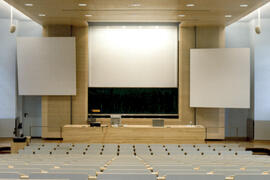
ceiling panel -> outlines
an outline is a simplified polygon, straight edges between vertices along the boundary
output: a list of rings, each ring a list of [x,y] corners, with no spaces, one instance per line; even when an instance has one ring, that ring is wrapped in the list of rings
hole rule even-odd
[[[39,23],[44,25],[49,24],[62,24],[85,25],[89,22],[182,22],[183,25],[228,25],[246,15],[257,8],[270,1],[270,0],[4,0],[6,1]],[[88,5],[84,7],[78,6],[79,3],[84,3]],[[32,7],[25,6],[26,3],[33,3]],[[247,4],[249,7],[240,7],[241,4]],[[196,6],[188,7],[186,5],[191,3]],[[38,16],[40,14],[46,14],[45,18]],[[233,15],[229,18],[225,18],[224,15]],[[180,14],[186,15],[184,17],[177,16]],[[87,14],[93,15],[90,17],[86,17]]]

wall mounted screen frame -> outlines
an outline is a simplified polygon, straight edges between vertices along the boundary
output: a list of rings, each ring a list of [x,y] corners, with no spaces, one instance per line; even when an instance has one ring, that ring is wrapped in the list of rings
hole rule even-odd
[[[144,26],[149,27],[153,27],[157,29],[163,26],[170,26],[175,28],[175,70],[175,82],[173,86],[155,85],[149,83],[145,87],[145,84],[135,85],[121,85],[117,84],[107,85],[91,85],[91,74],[89,73],[89,85],[88,107],[89,114],[94,114],[91,111],[91,107],[99,107],[99,105],[105,103],[100,101],[94,101],[98,103],[93,103],[92,95],[93,91],[99,95],[96,96],[102,96],[102,93],[98,94],[98,91],[103,90],[109,90],[107,89],[119,91],[119,89],[126,91],[130,90],[134,93],[138,95],[143,91],[154,91],[156,92],[169,91],[172,96],[176,97],[176,99],[172,100],[170,105],[175,104],[172,111],[165,110],[161,110],[151,111],[151,108],[144,111],[138,108],[133,111],[121,111],[124,109],[120,109],[109,107],[109,112],[107,106],[106,110],[96,114],[100,116],[104,115],[113,114],[117,114],[119,113],[128,117],[145,117],[145,118],[154,116],[165,117],[178,117],[178,101],[179,101],[178,97],[179,75],[178,77],[179,71],[179,23],[89,23],[89,52],[91,55],[91,39],[92,35],[90,30],[91,26],[120,26],[124,28],[127,28],[131,26],[137,26],[138,30]],[[89,56],[89,72],[91,71],[91,56]],[[115,101],[113,106],[117,108],[117,101]],[[145,105],[148,106],[150,102],[146,103]],[[123,106],[126,102],[121,102]]]
[[[89,23],[89,87],[116,87],[123,88],[127,87],[132,88],[136,88],[140,87],[145,88],[174,88],[178,87],[178,82],[179,40],[179,23]],[[133,35],[138,32],[137,36]],[[166,43],[159,43],[164,41]]]
[[[220,48],[218,49],[191,49],[190,52],[191,55],[190,60],[190,107],[211,108],[250,108],[250,48]]]
[[[74,37],[29,37],[18,37],[17,40],[17,57],[18,77],[18,81],[19,95],[76,95],[76,43]]]
[[[164,115],[162,116],[171,115],[178,115],[178,88],[88,88],[88,110],[89,114],[103,115],[110,114],[118,114],[135,116],[138,115]],[[98,112],[92,112],[92,109],[100,111]]]

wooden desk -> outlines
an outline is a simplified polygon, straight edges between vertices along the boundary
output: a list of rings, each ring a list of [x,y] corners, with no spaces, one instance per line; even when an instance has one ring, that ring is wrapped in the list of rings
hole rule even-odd
[[[197,126],[170,125],[163,127],[154,127],[147,125],[125,125],[122,127],[90,127],[86,125],[64,125],[62,132],[63,141],[71,143],[129,143],[133,144],[140,143],[172,144],[187,143],[204,143],[206,132],[205,128],[199,125]]]

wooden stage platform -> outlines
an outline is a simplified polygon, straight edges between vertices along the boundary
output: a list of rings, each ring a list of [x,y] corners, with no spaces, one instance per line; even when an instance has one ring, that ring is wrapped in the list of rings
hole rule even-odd
[[[149,125],[125,125],[122,127],[90,127],[87,125],[65,125],[62,130],[63,142],[76,143],[129,143],[134,144],[139,143],[154,144],[167,144],[200,143],[204,143],[206,136],[206,130],[203,126],[199,125],[195,126],[191,125],[169,125],[162,127],[153,127]]]

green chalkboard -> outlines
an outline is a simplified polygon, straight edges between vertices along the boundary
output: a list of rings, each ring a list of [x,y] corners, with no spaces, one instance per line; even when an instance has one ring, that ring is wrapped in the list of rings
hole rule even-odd
[[[99,109],[101,114],[178,114],[178,88],[89,88],[88,93],[88,111],[91,115],[92,109]]]

